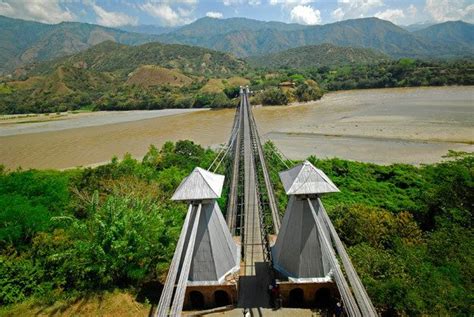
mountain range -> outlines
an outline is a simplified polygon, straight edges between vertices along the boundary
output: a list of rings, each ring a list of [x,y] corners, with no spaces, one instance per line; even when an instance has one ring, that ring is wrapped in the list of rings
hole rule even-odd
[[[390,22],[374,18],[348,20],[324,25],[308,26],[278,22],[266,22],[243,18],[217,19],[206,17],[176,29],[156,28],[144,26],[126,29],[145,33],[132,32],[83,23],[73,22],[65,22],[53,25],[15,19],[0,16],[0,74],[6,74],[25,65],[49,60],[83,51],[99,43],[110,41],[133,46],[151,42],[157,42],[198,46],[218,51],[227,52],[239,57],[259,56],[280,52],[297,47],[318,45],[326,43],[342,47],[369,48],[394,58],[406,57],[427,58],[472,57],[474,54],[474,25],[461,21],[447,22],[430,26],[411,32]]]
[[[134,33],[124,31],[90,24],[73,22],[64,22],[54,25],[9,18],[0,16],[0,65],[0,74],[31,63],[48,60],[86,50],[92,46],[108,40],[129,45],[137,45],[157,40],[154,35]]]
[[[386,55],[376,50],[365,48],[357,48],[336,46],[332,44],[322,44],[318,45],[312,45],[294,48],[283,51],[260,56],[254,56],[245,59],[251,66],[264,68],[275,69],[287,68],[296,69],[305,69],[326,66],[375,63],[391,59]]]
[[[203,18],[177,30],[157,36],[159,40],[166,43],[175,43],[201,46],[222,51],[230,52],[239,57],[243,57],[273,53],[296,47],[326,43],[343,46],[370,48],[378,50],[395,58],[404,57],[439,57],[472,56],[474,52],[474,25],[462,21],[448,22],[431,26],[413,33],[406,30],[390,22],[376,18],[367,18],[348,20],[324,25],[306,26],[273,22],[265,22],[241,18],[221,19]],[[444,43],[439,39],[446,36],[449,42]]]

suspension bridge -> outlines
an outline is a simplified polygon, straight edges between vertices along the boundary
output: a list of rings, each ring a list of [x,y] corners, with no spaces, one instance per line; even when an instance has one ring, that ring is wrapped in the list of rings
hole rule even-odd
[[[188,211],[160,299],[153,316],[180,316],[184,308],[196,311],[218,306],[250,310],[273,307],[277,301],[271,296],[276,294],[284,305],[310,307],[314,302],[329,301],[331,297],[341,300],[346,316],[378,316],[320,199],[321,195],[339,191],[325,174],[307,161],[279,174],[289,200],[283,220],[280,215],[257,127],[249,101],[249,87],[241,87],[239,108],[237,107],[230,138],[207,170],[196,168],[179,186],[172,198],[189,203]],[[226,159],[229,182],[228,201],[225,220],[216,200],[220,197],[225,177],[214,173]],[[269,292],[269,286],[279,292]]]

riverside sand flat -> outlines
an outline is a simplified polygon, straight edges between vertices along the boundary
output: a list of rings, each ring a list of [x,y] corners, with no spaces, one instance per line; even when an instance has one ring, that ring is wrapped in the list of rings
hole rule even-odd
[[[409,88],[354,90],[326,94],[321,101],[284,107],[260,107],[253,111],[263,139],[272,139],[283,153],[292,158],[301,159],[313,154],[323,157],[336,157],[385,164],[397,162],[415,164],[436,162],[450,150],[474,151],[474,86],[461,87]],[[122,156],[126,151],[137,157],[143,156],[150,144],[160,145],[169,140],[191,139],[205,146],[215,146],[226,141],[226,135],[231,127],[234,114],[232,108],[216,111],[206,111],[146,119],[137,116],[126,122],[35,133],[12,135],[0,137],[0,161],[8,168],[24,167],[43,168],[64,168],[101,163],[110,160],[113,155]],[[104,116],[100,112],[91,116]]]

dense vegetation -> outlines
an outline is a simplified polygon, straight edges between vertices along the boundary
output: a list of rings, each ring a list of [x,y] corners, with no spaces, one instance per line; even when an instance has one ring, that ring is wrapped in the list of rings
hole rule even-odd
[[[474,200],[474,154],[453,153],[451,159],[441,163],[419,167],[399,164],[385,166],[334,159],[323,160],[313,157],[308,158],[315,166],[323,170],[342,192],[324,196],[323,201],[334,223],[371,298],[379,311],[388,315],[468,315],[472,313],[472,300],[474,268],[474,257],[472,219]],[[287,198],[279,181],[277,172],[286,169],[273,144],[267,143],[264,149],[272,167],[271,174],[281,211],[285,209]]]
[[[474,61],[471,59],[467,60],[445,61],[428,61],[416,60],[404,58],[397,61],[388,61],[375,64],[366,64],[339,66],[332,68],[325,67],[309,70],[305,75],[321,84],[326,90],[332,90],[401,87],[432,86],[459,85],[474,85]]]
[[[185,212],[185,205],[169,201],[171,194],[182,179],[196,166],[208,166],[216,154],[188,141],[166,143],[160,151],[152,147],[140,163],[127,155],[120,163],[115,158],[109,164],[92,169],[63,171],[2,171],[0,177],[0,305],[14,304],[30,298],[43,303],[116,288],[135,289],[150,281],[162,281],[172,256]],[[324,196],[323,201],[377,309],[385,314],[470,315],[472,301],[474,262],[472,215],[474,199],[474,154],[456,153],[447,162],[419,167],[401,165],[381,166],[335,159],[321,160],[311,156],[310,161],[327,173],[342,192]],[[264,148],[272,167],[271,172],[281,212],[285,208],[287,200],[276,173],[286,168],[273,145],[269,143]]]
[[[448,61],[426,61],[405,58],[398,60],[389,60],[376,63],[340,65],[334,66],[313,67],[297,69],[292,67],[285,69],[262,69],[255,71],[251,78],[251,88],[255,91],[264,91],[286,81],[294,82],[296,89],[302,83],[317,83],[320,90],[329,91],[352,89],[406,87],[429,86],[462,85],[474,85],[474,63],[473,59]],[[314,100],[320,98],[310,98],[307,100]],[[295,98],[301,101],[305,98]],[[293,95],[295,90],[290,90]]]
[[[120,162],[115,159],[109,164],[94,169],[74,170],[64,172],[35,170],[6,172],[2,170],[0,177],[0,306],[20,302],[30,297],[51,301],[118,287],[124,288],[138,286],[147,281],[161,279],[173,254],[186,209],[182,204],[171,202],[169,198],[180,182],[196,166],[208,166],[214,157],[214,153],[188,141],[166,144],[159,151],[153,146],[140,163],[128,155]]]

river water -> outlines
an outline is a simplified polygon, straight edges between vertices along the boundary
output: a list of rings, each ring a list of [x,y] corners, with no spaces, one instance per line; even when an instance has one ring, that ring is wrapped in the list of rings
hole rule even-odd
[[[283,107],[255,107],[254,113],[262,138],[272,140],[286,156],[295,159],[303,159],[310,155],[321,157],[333,157],[384,164],[395,163],[419,164],[437,162],[450,150],[474,152],[474,87],[438,87],[432,88],[375,89],[346,91],[326,94],[321,101]],[[235,110],[224,110],[177,113],[168,112],[165,116],[158,113],[135,112],[107,115],[96,113],[64,119],[54,125],[41,123],[18,123],[0,124],[0,163],[9,168],[65,168],[98,164],[109,160],[114,155],[121,157],[126,151],[137,157],[142,157],[151,143],[160,146],[168,140],[190,139],[204,146],[216,147],[228,139]]]

